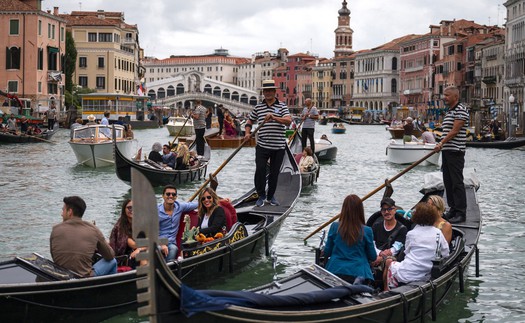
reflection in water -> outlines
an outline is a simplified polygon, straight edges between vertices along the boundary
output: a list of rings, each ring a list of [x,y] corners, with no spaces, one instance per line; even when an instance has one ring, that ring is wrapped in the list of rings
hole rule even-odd
[[[119,215],[120,205],[124,199],[130,197],[130,187],[116,177],[113,167],[94,169],[76,165],[76,159],[68,143],[69,131],[63,130],[52,138],[58,145],[49,145],[45,143],[0,145],[2,170],[0,181],[0,215],[2,219],[0,234],[0,259],[37,252],[49,257],[49,236],[52,226],[61,220],[62,197],[69,195],[81,195],[88,205],[84,218],[89,221],[95,220],[100,230],[108,236]],[[525,221],[521,207],[525,205],[523,161],[525,157],[525,150],[505,150],[469,149],[466,156],[467,167],[475,168],[481,183],[479,195],[484,221],[480,244],[480,278],[475,278],[472,262],[465,293],[453,293],[445,300],[446,307],[439,309],[438,322],[472,322],[485,321],[516,322],[525,321],[525,284],[521,284],[524,267]],[[277,275],[281,278],[314,261],[314,248],[319,242],[317,235],[311,238],[305,247],[303,238],[323,223],[339,212],[344,196],[353,193],[364,196],[407,167],[388,163],[385,150],[390,134],[381,126],[359,126],[351,125],[343,135],[331,135],[330,139],[338,148],[337,161],[322,165],[317,185],[304,189],[292,213],[284,223],[273,247],[278,255]],[[243,148],[219,174],[218,194],[225,197],[237,198],[253,185],[254,159],[254,148]],[[405,208],[411,208],[421,196],[420,190],[424,173],[438,170],[436,166],[418,167],[393,182],[395,204]],[[214,284],[218,288],[241,289],[271,282],[273,271],[270,259],[260,259],[244,272]],[[155,141],[165,143],[173,138],[168,136],[165,128],[133,131],[144,151],[149,151]],[[212,151],[212,159],[208,169],[211,174],[234,150]],[[365,201],[365,212],[371,214],[379,209],[382,190]],[[180,185],[178,199],[187,200],[201,183]],[[132,313],[109,320],[111,322],[140,322],[144,320]],[[316,136],[330,131],[330,125],[317,127]],[[162,188],[155,188],[159,204]]]

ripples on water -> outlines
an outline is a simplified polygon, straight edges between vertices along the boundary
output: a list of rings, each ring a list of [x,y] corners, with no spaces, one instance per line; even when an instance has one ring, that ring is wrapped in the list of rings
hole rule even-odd
[[[118,216],[121,202],[130,196],[130,187],[117,178],[112,167],[95,170],[76,165],[76,159],[68,143],[69,131],[61,131],[52,138],[57,144],[30,144],[0,145],[1,174],[0,183],[0,259],[36,252],[49,257],[49,235],[52,225],[59,223],[63,196],[81,195],[89,206],[83,218],[96,221],[97,226],[108,236]],[[466,158],[468,167],[476,169],[481,185],[478,196],[481,204],[484,222],[480,243],[480,278],[475,278],[472,261],[465,293],[454,293],[445,301],[449,304],[438,312],[438,322],[516,322],[525,321],[525,286],[522,279],[525,262],[522,257],[525,251],[524,216],[518,210],[525,205],[523,163],[525,150],[502,150],[468,149]],[[274,246],[278,256],[277,275],[283,277],[312,262],[314,257],[313,248],[320,242],[316,235],[304,246],[303,238],[340,211],[341,204],[345,196],[352,193],[364,196],[406,167],[389,164],[385,152],[389,136],[383,126],[347,126],[347,134],[337,135],[331,134],[329,125],[316,127],[316,138],[325,132],[338,149],[337,161],[322,165],[318,183],[302,192],[299,200],[278,236]],[[254,159],[254,148],[243,148],[238,154],[219,174],[219,195],[237,198],[253,185]],[[421,197],[420,190],[424,173],[438,170],[436,166],[417,167],[393,182],[394,192],[393,197],[399,206],[409,208]],[[217,284],[220,288],[239,289],[268,282],[272,279],[273,271],[270,261],[263,259],[244,272]],[[135,130],[135,135],[144,152],[148,152],[155,141],[163,143],[171,139],[164,129]],[[234,150],[220,150],[212,152],[212,160],[208,170],[212,173]],[[377,210],[383,190],[365,201],[365,212],[370,214]],[[201,185],[197,183],[179,187],[179,199],[187,199]],[[141,321],[130,314],[110,321]],[[159,204],[161,190],[156,188]]]

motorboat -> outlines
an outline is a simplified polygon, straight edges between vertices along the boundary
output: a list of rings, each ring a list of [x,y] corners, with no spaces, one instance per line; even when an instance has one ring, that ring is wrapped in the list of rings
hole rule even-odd
[[[72,138],[69,143],[76,157],[79,164],[94,168],[109,166],[114,165],[114,153],[112,137],[113,126],[115,131],[116,143],[123,156],[131,157],[133,153],[133,149],[137,141],[131,138],[126,137],[125,129],[123,125],[109,125],[93,124],[79,127],[73,130]]]
[[[195,134],[193,123],[193,120],[190,116],[189,118],[183,117],[169,117],[166,126],[168,130],[170,136],[179,136],[186,137],[191,136]]]
[[[337,147],[329,140],[327,136],[323,134],[320,138],[316,139],[315,140],[315,154],[317,157],[319,161],[331,161],[336,159],[337,153]]]
[[[392,139],[388,145],[386,151],[389,162],[397,164],[411,164],[421,159],[433,151],[436,145],[417,141],[405,142],[404,144],[402,140],[396,140]],[[433,165],[439,165],[440,152],[438,152],[429,157],[418,165],[424,166]]]
[[[344,134],[346,131],[346,127],[341,123],[335,123],[331,130],[333,134]]]

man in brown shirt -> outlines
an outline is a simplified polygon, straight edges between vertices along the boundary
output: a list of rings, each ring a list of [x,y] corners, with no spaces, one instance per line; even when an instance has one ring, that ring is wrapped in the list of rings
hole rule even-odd
[[[50,240],[50,249],[53,260],[56,264],[73,271],[84,277],[113,274],[117,272],[117,264],[114,256],[114,252],[107,242],[99,229],[94,225],[81,219],[87,206],[83,199],[77,196],[70,196],[63,199],[64,204],[62,210],[62,214],[63,222],[54,226],[51,233]],[[92,266],[92,257],[95,252],[99,253],[104,257]]]

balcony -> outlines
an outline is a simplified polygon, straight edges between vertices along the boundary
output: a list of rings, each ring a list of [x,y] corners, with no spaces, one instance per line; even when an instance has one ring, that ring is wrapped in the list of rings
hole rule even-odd
[[[424,67],[425,66],[419,66],[415,67],[405,68],[405,73],[415,72],[418,71],[422,71]]]
[[[60,71],[48,71],[48,82],[61,82],[62,80],[62,72]]]
[[[497,80],[496,76],[485,76],[487,77],[483,77],[482,82],[486,84],[496,84]]]
[[[130,46],[134,46],[136,43],[135,39],[131,38],[124,38],[121,40],[121,44],[123,45]]]
[[[422,89],[408,89],[403,91],[403,95],[415,95],[420,94],[422,93]]]

